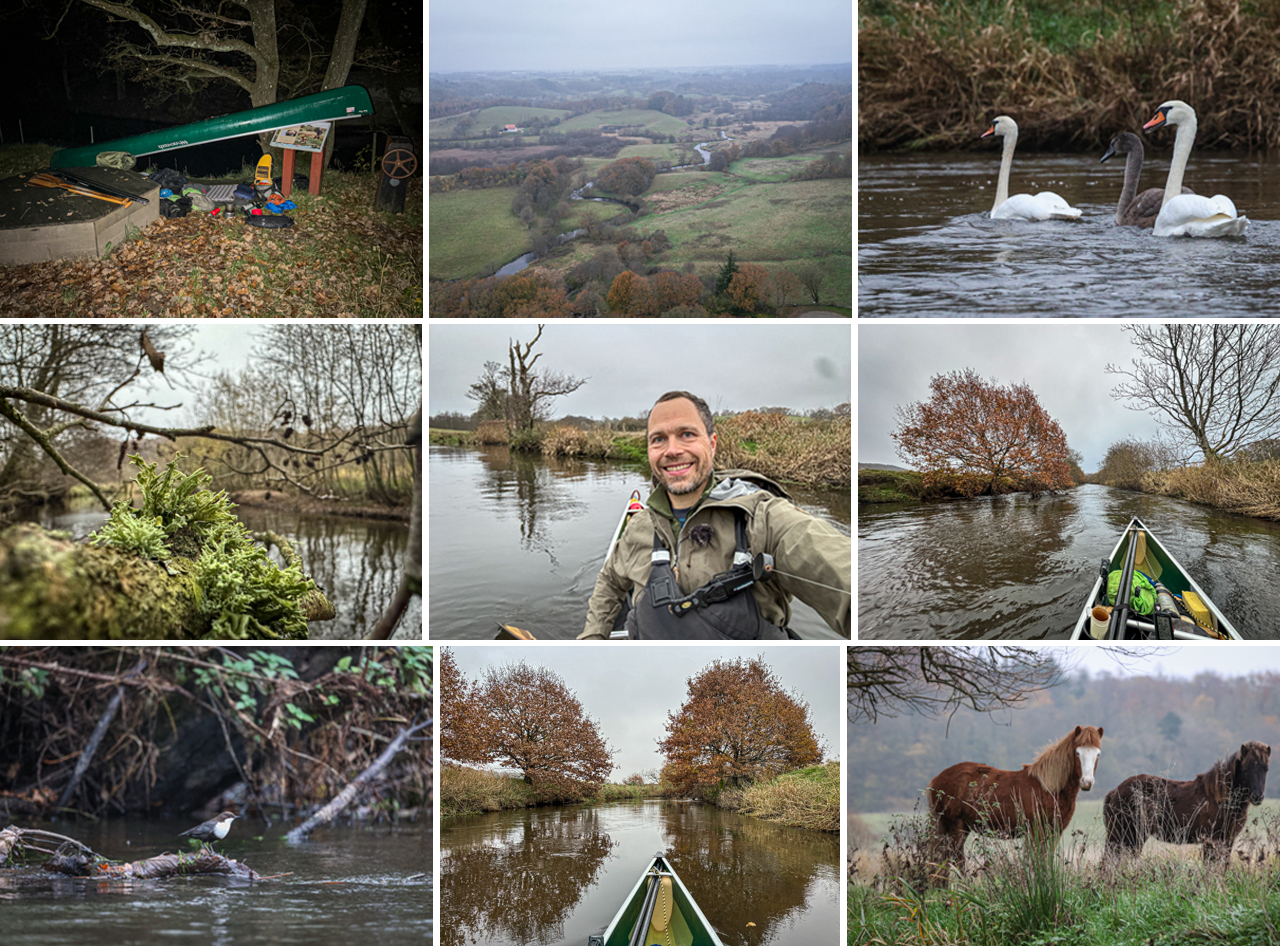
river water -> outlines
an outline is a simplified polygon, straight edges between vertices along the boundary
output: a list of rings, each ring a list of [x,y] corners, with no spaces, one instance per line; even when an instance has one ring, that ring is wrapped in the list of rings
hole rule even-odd
[[[170,943],[257,944],[311,946],[342,943],[429,944],[433,936],[432,834],[429,822],[416,825],[323,828],[302,844],[288,845],[280,840],[288,826],[238,821],[226,840],[215,845],[219,851],[250,866],[261,876],[286,875],[253,883],[208,875],[145,881],[107,882],[55,875],[33,868],[0,871],[0,915],[4,917],[3,940],[6,946],[82,946]],[[175,835],[195,822],[118,818],[96,822],[29,825],[71,836],[112,860],[133,861],[188,848]]]
[[[834,944],[839,941],[840,897],[839,835],[789,828],[693,802],[649,800],[598,805],[526,809],[450,819],[441,827],[441,942],[447,946],[480,943],[496,946],[583,946],[591,934],[602,933],[654,854],[664,853],[726,946],[763,946],[767,944]]]
[[[591,594],[612,534],[633,489],[646,498],[650,491],[647,468],[600,461],[568,460],[513,454],[504,446],[479,449],[431,446],[429,456],[429,506],[430,636],[434,639],[493,639],[498,624],[512,624],[532,632],[538,638],[572,639],[582,631]],[[806,491],[787,487],[799,506],[850,535],[851,508],[849,491]],[[795,600],[792,627],[805,637],[841,639],[811,608]]]
[[[1193,151],[1184,182],[1200,194],[1226,193],[1250,222],[1245,237],[1228,239],[1155,238],[1151,231],[1113,225],[1124,174],[1123,156],[1099,163],[1108,143],[1101,141],[1095,153],[1063,154],[1014,153],[1010,194],[1055,191],[1084,212],[1080,221],[1031,223],[989,219],[1000,161],[999,150],[923,155],[868,155],[859,158],[858,314],[862,317],[1130,317],[1135,316],[1188,317],[1272,315],[1280,311],[1276,291],[1280,278],[1280,164],[1263,156]],[[1163,187],[1172,143],[1147,142],[1146,161],[1138,188]]]
[[[1280,594],[1275,587],[1280,571],[1280,525],[1170,499],[1087,484],[1061,495],[1032,500],[1025,494],[945,503],[859,506],[858,522],[858,639],[1063,639],[1069,636],[1096,577],[1099,561],[1108,556],[1131,516],[1138,516],[1190,573],[1245,638],[1268,639],[1280,636]]]
[[[312,640],[359,639],[372,630],[399,586],[408,545],[408,523],[333,516],[306,516],[287,510],[240,506],[235,514],[253,531],[274,531],[288,539],[302,558],[304,571],[323,589],[338,613],[333,621],[313,622],[308,627]],[[68,531],[79,541],[106,522],[107,514],[95,505],[61,510],[48,506],[32,511],[30,518],[46,528]],[[422,639],[422,599],[414,597],[394,633],[393,639]]]

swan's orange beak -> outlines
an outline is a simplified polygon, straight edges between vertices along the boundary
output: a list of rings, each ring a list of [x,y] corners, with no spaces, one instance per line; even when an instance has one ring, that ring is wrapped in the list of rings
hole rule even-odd
[[[1155,128],[1159,127],[1165,123],[1166,119],[1166,113],[1162,110],[1158,110],[1156,114],[1145,124],[1142,126],[1144,131],[1148,133]]]
[[[995,132],[995,123],[993,122],[990,126],[985,132],[980,135],[980,139],[985,137],[992,136]]]

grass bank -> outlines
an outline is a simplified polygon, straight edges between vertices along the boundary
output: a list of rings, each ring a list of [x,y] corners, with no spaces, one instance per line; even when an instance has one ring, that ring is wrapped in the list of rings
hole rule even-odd
[[[919,472],[871,469],[858,469],[858,503],[876,504],[932,501],[971,498],[961,488],[960,476],[936,476],[927,482],[924,474]],[[1045,491],[1022,477],[999,477],[990,490],[978,495],[1003,495],[1022,492],[1036,493]]]
[[[749,412],[716,420],[717,445],[716,462],[717,469],[745,468],[784,483],[824,488],[847,488],[852,482],[850,451],[852,425],[848,417],[822,421],[771,413]],[[438,445],[503,445],[551,456],[622,460],[647,464],[647,450],[644,432],[620,432],[607,429],[582,430],[568,425],[538,425],[530,436],[512,443],[504,424],[488,421],[473,432],[430,429],[430,443]]]
[[[440,813],[442,818],[504,810],[511,810],[550,804],[592,803],[660,797],[668,791],[667,786],[652,783],[639,785],[605,784],[593,795],[583,798],[567,798],[551,801],[539,799],[533,789],[517,777],[501,776],[469,767],[446,762],[442,765],[440,773]]]
[[[513,186],[476,189],[462,189],[430,195],[430,239],[431,277],[438,279],[486,277],[527,250],[529,231],[512,212],[511,207],[517,188]]]
[[[859,149],[946,149],[974,146],[987,121],[1004,112],[1020,123],[1019,148],[1094,151],[1119,130],[1135,131],[1165,99],[1181,98],[1192,104],[1199,117],[1198,147],[1271,149],[1280,144],[1280,126],[1269,119],[1280,90],[1280,72],[1259,65],[1274,60],[1280,6],[1240,0],[1137,0],[1090,0],[1077,6],[1042,0],[1014,4],[992,0],[875,0],[859,5],[858,130]]]
[[[1139,476],[1138,491],[1180,499],[1257,518],[1280,522],[1280,459],[1257,462],[1220,462],[1164,471],[1148,471]],[[1134,488],[1132,483],[1122,484],[1103,482],[1103,484],[1123,488]]]
[[[952,875],[949,887],[930,886],[928,874],[937,870],[923,860],[923,840],[917,830],[905,830],[889,839],[881,866],[873,875],[851,873],[848,907],[849,944],[948,944],[952,946],[1170,946],[1187,943],[1252,944],[1275,942],[1280,898],[1280,840],[1274,807],[1254,819],[1264,823],[1248,842],[1237,842],[1239,857],[1225,870],[1204,863],[1196,846],[1155,848],[1152,841],[1142,856],[1114,865],[1102,865],[1081,840],[1074,819],[1056,852],[1044,845],[976,839],[970,843],[971,860],[981,858],[983,865],[961,877]]]
[[[423,208],[421,180],[411,178],[404,213],[396,215],[373,211],[378,174],[327,170],[324,177],[324,193],[318,197],[294,190],[293,228],[269,230],[246,226],[242,221],[196,211],[179,219],[160,219],[132,233],[103,259],[69,259],[0,269],[0,313],[7,317],[283,317],[316,316],[363,318],[423,316]],[[48,146],[0,147],[0,166],[11,175],[45,168],[54,149]]]
[[[819,766],[815,766],[782,775],[767,783],[753,786],[742,793],[740,812],[791,827],[830,832],[840,832],[840,762],[833,761]]]

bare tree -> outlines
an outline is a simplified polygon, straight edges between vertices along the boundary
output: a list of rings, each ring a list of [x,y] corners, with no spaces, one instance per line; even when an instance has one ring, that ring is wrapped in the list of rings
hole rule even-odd
[[[588,379],[578,379],[560,372],[535,372],[533,366],[543,353],[530,356],[545,327],[540,323],[535,337],[523,346],[518,342],[509,342],[509,399],[508,403],[510,422],[516,430],[531,431],[536,421],[548,419],[551,399],[577,391]]]
[[[1024,702],[1030,693],[1050,687],[1061,681],[1063,669],[1054,656],[1033,648],[1012,646],[975,648],[961,647],[862,647],[849,648],[847,655],[847,704],[850,723],[875,722],[878,716],[906,712],[929,716],[952,715],[963,706],[983,713],[1012,707]]]
[[[1280,328],[1253,324],[1167,323],[1123,326],[1134,335],[1134,343],[1142,354],[1128,369],[1108,364],[1106,371],[1130,379],[1115,388],[1112,396],[1129,400],[1128,408],[1148,412],[1182,444],[1195,447],[1208,461],[1226,457],[1280,432]]]

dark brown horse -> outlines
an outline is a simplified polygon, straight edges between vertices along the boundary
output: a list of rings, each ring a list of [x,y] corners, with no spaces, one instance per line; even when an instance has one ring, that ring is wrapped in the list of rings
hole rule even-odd
[[[1251,740],[1227,758],[1220,760],[1208,771],[1188,781],[1178,781],[1146,774],[1130,777],[1106,795],[1104,806],[1104,819],[1107,833],[1106,856],[1111,858],[1140,851],[1148,837],[1154,836],[1163,841],[1176,844],[1203,843],[1203,857],[1207,860],[1225,861],[1246,820],[1249,804],[1259,805],[1263,800],[1271,748],[1263,743]]]
[[[930,782],[928,797],[936,836],[944,860],[954,861],[960,870],[964,871],[964,845],[970,831],[982,826],[1008,837],[1028,829],[1048,831],[1054,844],[1073,816],[1079,790],[1091,790],[1101,752],[1102,727],[1079,726],[1060,740],[1044,748],[1032,763],[1023,765],[1020,771],[999,770],[981,763],[963,762],[943,770]]]

